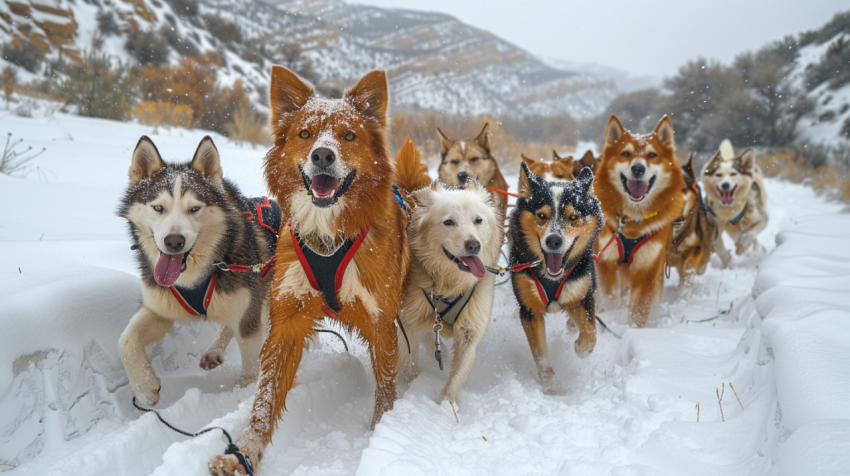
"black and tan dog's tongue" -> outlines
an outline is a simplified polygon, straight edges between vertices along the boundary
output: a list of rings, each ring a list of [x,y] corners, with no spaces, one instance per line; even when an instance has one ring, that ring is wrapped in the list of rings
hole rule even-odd
[[[339,180],[329,175],[320,174],[312,177],[312,182],[310,186],[311,190],[318,196],[323,197],[329,195],[338,188]]]
[[[561,266],[563,258],[563,253],[545,253],[546,259],[546,264],[547,270],[550,274],[555,275],[559,274],[561,270]]]
[[[466,256],[464,257],[459,257],[459,259],[469,270],[476,278],[480,278],[484,277],[485,273],[485,268],[481,260],[476,256]]]
[[[182,269],[182,263],[183,253],[170,255],[162,252],[154,270],[154,279],[160,286],[169,287],[173,285],[179,277]]]

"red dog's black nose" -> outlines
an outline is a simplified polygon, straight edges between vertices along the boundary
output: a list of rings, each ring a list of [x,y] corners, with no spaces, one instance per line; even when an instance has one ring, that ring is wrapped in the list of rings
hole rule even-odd
[[[477,255],[480,251],[481,247],[480,241],[471,239],[464,242],[464,248],[468,256],[473,256]]]
[[[178,234],[170,234],[165,237],[164,241],[167,251],[171,253],[175,253],[180,252],[183,248],[185,244],[185,236]]]
[[[631,168],[632,173],[635,179],[640,180],[643,176],[645,174],[646,170],[645,166],[641,165],[633,165]]]
[[[335,155],[333,151],[327,148],[318,148],[313,151],[311,157],[312,163],[316,166],[323,169],[329,167],[333,163],[335,159]]]

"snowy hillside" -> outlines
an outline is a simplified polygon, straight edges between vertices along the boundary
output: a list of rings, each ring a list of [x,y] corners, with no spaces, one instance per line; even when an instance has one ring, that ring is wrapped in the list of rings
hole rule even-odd
[[[614,79],[602,73],[560,68],[549,64],[490,33],[471,27],[448,15],[347,4],[340,0],[255,1],[221,0],[117,0],[103,2],[92,0],[1,0],[0,5],[0,43],[10,42],[15,36],[47,52],[45,57],[78,59],[93,47],[123,60],[133,60],[124,43],[137,32],[151,32],[168,39],[168,60],[175,64],[183,54],[215,53],[225,58],[226,65],[219,73],[228,84],[240,78],[252,89],[254,100],[263,108],[267,107],[260,91],[266,91],[271,63],[288,65],[328,91],[337,90],[374,68],[387,69],[396,109],[434,109],[447,113],[474,114],[569,114],[576,118],[597,114],[618,93]],[[220,33],[220,18],[238,25],[241,36]],[[98,17],[112,13],[113,24]],[[195,5],[195,10],[185,11],[185,5]]]
[[[349,356],[331,335],[305,355],[299,385],[289,396],[285,421],[259,468],[261,474],[591,474],[846,474],[850,441],[850,385],[846,363],[850,357],[848,317],[850,215],[801,186],[767,180],[771,223],[758,240],[767,250],[734,259],[730,269],[708,268],[688,302],[676,299],[676,272],[665,286],[663,302],[647,329],[629,329],[623,309],[600,314],[619,338],[601,329],[596,349],[588,359],[577,359],[563,315],[549,316],[548,339],[560,388],[558,395],[543,395],[526,340],[517,321],[517,306],[509,286],[498,287],[491,324],[479,348],[475,367],[457,399],[458,424],[449,406],[436,403],[446,376],[423,350],[423,373],[400,396],[373,433],[368,431],[374,392],[368,357],[356,345]],[[208,458],[224,451],[225,441],[216,431],[190,441],[164,427],[154,416],[131,409],[131,391],[117,352],[118,337],[138,305],[138,280],[123,221],[115,216],[132,150],[140,134],[150,134],[166,160],[188,160],[204,132],[162,129],[59,114],[49,118],[1,117],[2,129],[46,152],[33,164],[49,171],[47,183],[33,172],[26,179],[0,175],[0,465],[0,470],[23,475],[205,475]],[[253,388],[232,390],[239,368],[239,353],[232,342],[222,367],[202,373],[197,362],[216,331],[212,323],[180,326],[149,351],[164,388],[158,408],[176,425],[189,431],[220,424],[237,435],[249,414]],[[226,174],[251,195],[262,194],[261,150],[237,147],[214,135]],[[715,392],[723,387],[722,416]]]

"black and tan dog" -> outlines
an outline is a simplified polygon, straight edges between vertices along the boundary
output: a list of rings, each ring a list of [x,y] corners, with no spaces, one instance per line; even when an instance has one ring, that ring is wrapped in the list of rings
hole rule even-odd
[[[579,329],[579,336],[575,343],[575,351],[581,358],[589,355],[595,347],[596,337],[594,292],[597,284],[596,267],[592,256],[594,244],[603,226],[603,220],[598,201],[590,194],[594,174],[586,167],[572,182],[547,182],[531,172],[524,162],[521,166],[519,197],[510,219],[512,282],[514,291],[520,307],[520,320],[527,337],[545,391],[554,392],[553,371],[549,361],[545,333],[544,314],[566,311]]]

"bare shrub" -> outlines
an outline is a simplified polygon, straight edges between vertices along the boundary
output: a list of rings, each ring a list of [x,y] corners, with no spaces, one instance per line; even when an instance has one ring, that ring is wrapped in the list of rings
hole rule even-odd
[[[184,104],[159,101],[147,101],[137,104],[132,110],[132,114],[141,124],[158,126],[160,125],[182,127],[192,127],[194,112],[190,106]]]
[[[267,118],[249,106],[246,100],[232,113],[232,121],[224,125],[225,131],[229,139],[234,142],[239,143],[245,142],[251,144],[252,146],[269,144],[270,132],[266,126]]]
[[[8,175],[25,172],[29,169],[31,161],[43,153],[46,149],[44,148],[40,151],[34,153],[32,145],[23,150],[18,150],[18,147],[23,143],[23,138],[16,141],[12,141],[12,133],[8,133],[6,142],[3,151],[2,157],[0,157],[0,173]]]

